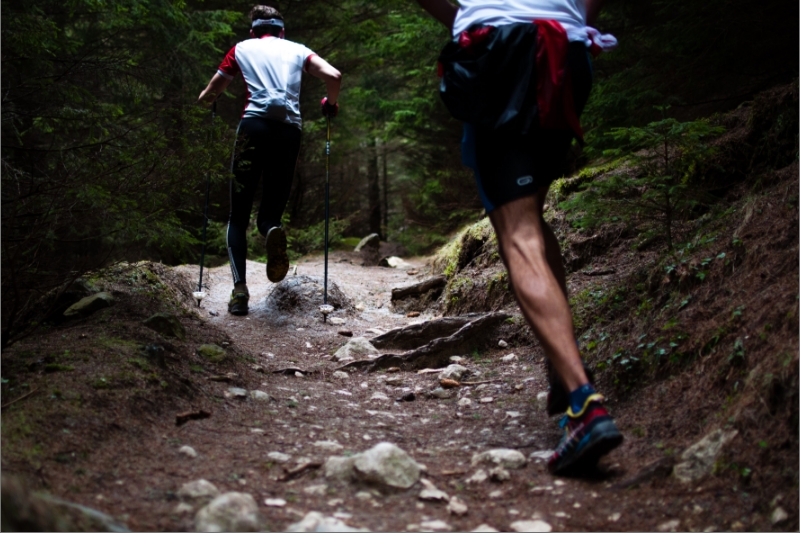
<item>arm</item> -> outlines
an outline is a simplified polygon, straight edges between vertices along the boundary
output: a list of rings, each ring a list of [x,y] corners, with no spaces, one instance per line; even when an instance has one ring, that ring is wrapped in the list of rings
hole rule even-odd
[[[206,88],[200,94],[197,101],[198,104],[209,103],[213,102],[228,86],[232,80],[224,77],[217,72],[212,78]]]
[[[419,5],[436,19],[446,26],[451,32],[455,20],[458,9],[458,7],[452,4],[447,0],[417,0]]]
[[[594,27],[605,0],[586,0],[586,25]]]
[[[318,78],[324,81],[326,85],[327,95],[328,102],[333,105],[337,102],[341,83],[341,73],[328,63],[317,55],[313,55],[308,59],[307,68],[307,72],[313,76]]]

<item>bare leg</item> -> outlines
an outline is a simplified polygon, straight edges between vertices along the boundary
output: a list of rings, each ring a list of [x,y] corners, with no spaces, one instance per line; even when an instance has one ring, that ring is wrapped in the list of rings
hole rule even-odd
[[[536,195],[517,199],[498,208],[489,215],[496,232],[502,256],[508,270],[517,300],[524,316],[536,334],[567,391],[572,391],[588,383],[576,345],[571,314],[566,294],[566,284],[562,258],[557,239],[542,217],[542,209],[547,189],[542,187]]]

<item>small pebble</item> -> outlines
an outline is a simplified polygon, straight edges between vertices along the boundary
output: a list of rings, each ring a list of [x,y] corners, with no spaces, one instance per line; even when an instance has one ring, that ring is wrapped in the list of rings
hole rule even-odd
[[[269,499],[265,499],[264,504],[268,507],[283,507],[287,504],[286,500],[280,498],[276,498],[272,499],[268,498]]]
[[[178,452],[181,454],[191,458],[196,458],[198,455],[196,451],[191,447],[187,445],[185,445],[180,448],[179,448]]]
[[[500,340],[497,345],[501,348],[506,348],[508,347],[508,343],[504,340]]]

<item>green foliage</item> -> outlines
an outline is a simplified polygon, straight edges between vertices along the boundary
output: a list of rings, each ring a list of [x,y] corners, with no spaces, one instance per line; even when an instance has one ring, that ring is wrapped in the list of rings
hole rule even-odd
[[[700,180],[696,174],[697,167],[709,158],[715,149],[706,142],[710,137],[721,134],[723,130],[704,121],[680,122],[670,117],[641,127],[615,128],[608,134],[623,144],[623,148],[607,150],[607,155],[618,157],[628,154],[631,168],[607,174],[582,186],[582,190],[560,205],[568,210],[581,212],[576,225],[583,227],[592,227],[600,223],[629,223],[648,234],[660,234],[665,238],[668,248],[672,250],[674,233],[677,222],[693,208],[705,201]],[[663,106],[660,111],[665,112],[668,108]]]

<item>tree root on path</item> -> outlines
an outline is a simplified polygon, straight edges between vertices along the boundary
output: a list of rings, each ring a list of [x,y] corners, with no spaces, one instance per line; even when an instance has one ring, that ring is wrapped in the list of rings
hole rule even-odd
[[[435,368],[439,366],[448,364],[449,356],[468,354],[474,347],[485,341],[486,333],[498,324],[512,316],[503,312],[493,312],[478,317],[463,326],[457,331],[448,337],[438,338],[418,348],[402,354],[384,354],[374,359],[354,361],[339,368],[339,370],[361,369],[371,372],[395,366],[407,371],[425,368]]]

